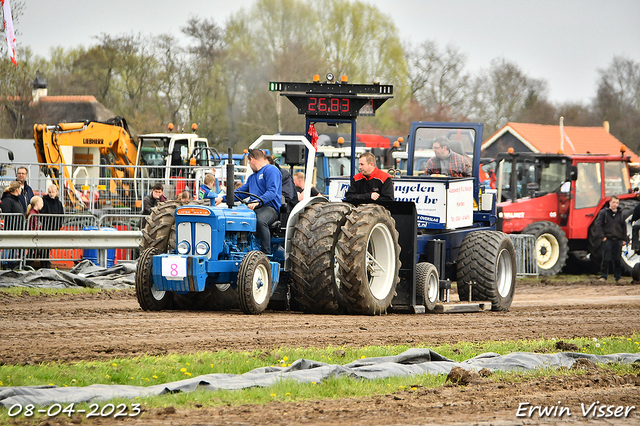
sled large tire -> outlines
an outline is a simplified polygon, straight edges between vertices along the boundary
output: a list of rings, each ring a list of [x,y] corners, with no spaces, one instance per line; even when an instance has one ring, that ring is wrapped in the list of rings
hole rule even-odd
[[[208,285],[203,292],[192,292],[185,294],[174,294],[174,304],[176,308],[181,310],[204,311],[218,311],[238,309],[239,307],[237,291],[228,284],[222,284],[218,285]]]
[[[141,308],[146,311],[159,311],[171,308],[172,304],[173,293],[165,291],[156,291],[152,277],[152,264],[153,256],[161,253],[156,247],[151,247],[142,251],[137,263],[135,278],[135,286],[137,299]]]
[[[623,275],[632,275],[634,266],[640,262],[640,258],[631,247],[630,243],[632,239],[632,226],[631,219],[635,206],[639,203],[635,200],[621,200],[618,207],[622,212],[626,222],[629,245],[623,246],[621,257],[621,271]],[[602,236],[597,234],[595,220],[588,229],[588,249],[593,266],[599,272],[601,271],[602,253]],[[609,273],[613,273],[612,266]]]
[[[474,231],[466,235],[461,245],[457,263],[457,290],[461,302],[469,301],[469,285],[472,284],[472,301],[491,301],[493,311],[505,311],[509,309],[515,293],[516,275],[516,257],[514,247],[510,239],[505,233],[494,231]]]
[[[260,251],[251,251],[244,257],[239,269],[237,281],[237,288],[239,304],[243,312],[247,314],[261,314],[266,308],[269,302],[273,285],[272,280],[271,266],[268,259],[264,253]]]
[[[385,313],[391,304],[399,278],[399,269],[401,264],[399,259],[400,249],[398,242],[398,233],[395,228],[395,221],[387,210],[381,206],[373,204],[364,204],[350,211],[337,244],[338,276],[340,283],[340,291],[344,297],[349,313],[372,315]]]
[[[140,247],[141,251],[148,248],[153,247],[157,248],[162,253],[166,253],[175,249],[176,240],[175,235],[175,209],[185,204],[180,201],[172,200],[163,203],[153,208],[147,219],[146,224],[143,230],[143,238]]]
[[[536,238],[536,258],[538,266],[538,271],[540,275],[547,276],[556,275],[561,272],[567,261],[568,253],[568,240],[565,234],[559,225],[548,221],[542,221],[529,224],[521,233],[532,235]]]
[[[342,313],[346,308],[345,302],[340,292],[340,283],[337,276],[336,245],[341,233],[341,228],[345,224],[347,215],[354,206],[346,203],[321,203],[308,206],[299,216],[299,220],[294,229],[292,240],[292,249],[290,257],[292,264],[292,283],[291,292],[294,304],[305,312],[335,314]]]

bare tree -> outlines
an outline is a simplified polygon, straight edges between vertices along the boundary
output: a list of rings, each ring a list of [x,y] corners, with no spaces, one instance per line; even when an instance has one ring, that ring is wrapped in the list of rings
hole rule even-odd
[[[592,107],[595,121],[609,121],[611,133],[637,153],[640,149],[640,64],[625,58],[616,56],[608,68],[600,71],[600,77],[597,94]]]
[[[464,114],[465,98],[469,93],[469,75],[464,71],[466,59],[466,55],[460,53],[458,48],[451,45],[447,46],[444,52],[440,52],[436,41],[425,41],[414,50],[410,49],[407,54],[409,65],[409,78],[413,100],[421,103],[428,115],[444,120],[451,120]]]
[[[25,127],[25,116],[27,116],[32,104],[32,85],[37,69],[38,62],[33,58],[29,49],[22,50],[21,58],[17,67],[7,58],[0,61],[0,102],[0,134],[2,137],[15,138],[23,138],[28,137],[32,130]]]
[[[482,70],[475,80],[473,88],[473,95],[469,109],[472,119],[485,123],[485,131],[490,134],[508,122],[516,120],[523,109],[527,100],[530,96],[531,91],[540,92],[544,85],[543,81],[528,78],[515,63],[502,58],[492,60],[489,70]]]

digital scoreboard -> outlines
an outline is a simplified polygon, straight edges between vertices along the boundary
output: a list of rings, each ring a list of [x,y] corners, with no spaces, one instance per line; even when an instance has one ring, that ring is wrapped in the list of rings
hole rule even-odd
[[[375,112],[385,101],[393,96],[393,85],[367,84],[330,83],[292,83],[270,82],[270,91],[277,91],[288,98],[298,109],[298,113],[307,116],[323,117],[352,118],[365,115],[372,116]]]

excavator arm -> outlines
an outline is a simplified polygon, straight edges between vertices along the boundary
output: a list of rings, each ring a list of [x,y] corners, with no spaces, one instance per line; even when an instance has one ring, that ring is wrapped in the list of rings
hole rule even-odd
[[[121,166],[110,168],[111,175],[119,180],[124,179],[134,179],[135,169],[132,165],[136,164],[137,149],[130,135],[126,120],[121,117],[115,117],[105,122],[90,121],[67,123],[61,123],[50,126],[43,124],[34,124],[34,141],[38,162],[45,164],[42,171],[46,175],[52,178],[64,177],[66,193],[74,206],[79,209],[84,208],[84,202],[79,198],[71,180],[71,173],[67,165],[73,164],[78,156],[86,155],[89,159],[92,155],[75,153],[83,148],[88,152],[93,148],[97,148],[101,157],[110,159],[113,166]],[[118,185],[128,190],[129,184],[120,181]],[[60,171],[60,164],[64,165]]]

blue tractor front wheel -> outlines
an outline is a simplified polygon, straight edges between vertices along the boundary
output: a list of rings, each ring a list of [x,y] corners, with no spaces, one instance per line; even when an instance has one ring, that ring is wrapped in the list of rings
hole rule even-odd
[[[138,260],[135,277],[135,284],[136,294],[139,304],[143,310],[150,311],[159,311],[171,308],[173,300],[173,293],[165,291],[156,290],[152,277],[152,270],[153,256],[160,254],[160,250],[154,246],[143,250]]]
[[[261,314],[266,308],[269,302],[272,290],[273,283],[270,263],[265,254],[260,251],[250,251],[244,258],[240,266],[237,279],[237,288],[240,307],[247,314]]]

